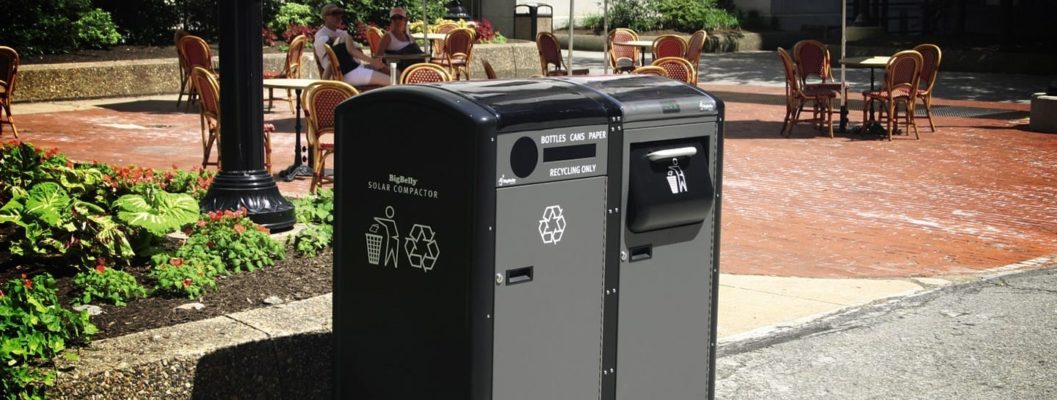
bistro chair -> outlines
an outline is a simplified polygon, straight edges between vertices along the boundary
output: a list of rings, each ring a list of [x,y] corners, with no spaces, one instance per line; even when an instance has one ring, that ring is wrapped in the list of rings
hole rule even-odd
[[[457,28],[448,32],[444,42],[444,54],[442,58],[432,61],[448,68],[450,74],[457,80],[463,75],[467,81],[470,79],[469,65],[471,60],[475,36],[472,30],[464,28]]]
[[[310,84],[303,93],[303,108],[308,124],[308,131],[307,136],[312,157],[313,175],[309,190],[313,193],[325,182],[333,183],[333,179],[325,176],[325,164],[326,158],[334,153],[335,148],[333,142],[323,143],[322,138],[326,135],[333,135],[335,131],[335,110],[338,105],[349,98],[359,94],[356,88],[342,81],[321,81]]]
[[[213,66],[210,46],[201,38],[193,35],[186,35],[180,38],[180,42],[179,50],[183,55],[190,71],[197,67],[202,68],[215,76],[218,75]],[[193,102],[197,95],[193,87],[188,94],[188,99],[187,108]]]
[[[178,109],[184,95],[186,94],[190,97],[190,92],[193,88],[189,80],[190,70],[186,58],[181,50],[180,39],[185,36],[190,35],[190,33],[181,29],[177,29],[174,34],[174,43],[178,58],[180,78],[180,92],[178,97],[177,108]]]
[[[625,28],[615,28],[609,35],[609,41],[610,45],[609,52],[609,61],[611,66],[615,72],[629,72],[640,66],[639,61],[641,56],[640,49],[636,46],[618,45],[618,43],[622,43],[639,40],[639,36],[635,31]]]
[[[666,72],[668,77],[672,79],[682,81],[692,85],[697,85],[697,79],[696,68],[680,55],[679,57],[667,57],[654,60],[651,65],[663,68]]]
[[[557,38],[550,32],[538,32],[536,39],[536,45],[538,50],[541,66],[541,71],[544,76],[563,76],[568,75],[568,70],[564,63],[561,55],[560,48]],[[588,75],[589,69],[577,69],[572,71],[572,75]]]
[[[893,130],[898,127],[898,112],[899,104],[904,104],[905,125],[907,129],[913,128],[916,139],[920,139],[914,117],[915,100],[918,96],[919,82],[923,61],[922,53],[912,50],[906,50],[897,53],[891,57],[885,68],[885,79],[883,85],[879,90],[863,92],[863,120],[865,125],[867,117],[867,111],[876,101],[881,105],[881,118],[885,118],[888,138],[891,142]]]
[[[791,136],[792,128],[799,122],[814,122],[818,128],[827,128],[831,139],[833,136],[832,122],[833,106],[833,101],[837,96],[837,91],[829,88],[819,86],[807,88],[803,87],[797,73],[792,59],[786,50],[779,47],[777,51],[784,70],[786,85],[786,111],[781,132],[781,136]],[[811,119],[801,119],[800,116],[804,108],[809,103],[813,106]]]
[[[210,165],[215,165],[219,168],[221,164],[219,153],[221,136],[220,131],[220,102],[219,87],[216,76],[206,69],[199,67],[194,67],[190,79],[200,98],[199,103],[203,152],[202,168],[205,168]],[[270,134],[274,127],[268,127],[266,123],[263,132],[265,167],[270,173],[272,165],[271,160],[271,149]],[[215,144],[218,155],[216,161],[210,161],[212,150]]]
[[[653,75],[664,77],[668,77],[667,70],[663,67],[651,65],[652,66],[645,66],[639,67],[635,69],[631,72],[632,74]]]
[[[307,35],[301,34],[294,38],[290,44],[285,58],[284,69],[281,71],[264,71],[262,76],[266,79],[288,78],[295,79],[301,77],[300,63],[303,54],[304,46],[307,40]],[[268,106],[269,112],[272,108],[272,100],[277,99],[285,100],[290,104],[291,112],[295,112],[294,107],[294,100],[289,89],[286,90],[287,94],[285,99],[274,97],[272,88],[269,88],[268,101]]]
[[[698,30],[692,34],[687,47],[685,57],[696,69],[700,64],[700,56],[704,45],[707,39],[707,33],[703,30]]]
[[[343,81],[344,77],[341,71],[340,62],[332,47],[328,44],[323,46],[331,67],[328,75],[321,63],[319,66],[321,79],[328,80]]]
[[[922,56],[923,61],[919,80],[920,80],[917,97],[922,100],[930,126],[932,132],[936,132],[931,112],[932,95],[938,74],[938,71],[942,57],[942,53],[939,47],[934,44],[921,44],[912,49],[918,51]]]
[[[653,41],[652,52],[652,59],[655,60],[667,57],[683,57],[685,58],[688,45],[687,41],[680,36],[672,35],[660,35]]]
[[[373,26],[369,26],[366,30],[366,37],[371,53],[371,57],[376,57],[380,56],[384,53],[384,49],[380,49],[381,39],[384,37],[385,33],[382,29]]]
[[[432,40],[432,59],[438,60],[443,59],[445,53],[444,50],[444,39]],[[441,24],[434,28],[433,33],[446,34],[455,29],[459,29],[459,24],[449,22]]]
[[[805,87],[813,85],[828,85],[827,88],[831,88],[840,89],[840,84],[833,83],[831,71],[831,57],[828,49],[822,42],[815,40],[801,40],[794,45],[793,50],[793,58],[795,62],[798,79]],[[813,83],[812,78],[817,78],[817,82]]]
[[[18,68],[20,64],[20,58],[18,53],[15,49],[5,46],[0,46],[0,106],[3,114],[0,114],[0,136],[2,136],[2,128],[4,124],[10,125],[16,139],[19,138],[17,127],[15,126],[11,112],[11,105],[16,84]],[[6,119],[2,116],[6,113]]]
[[[498,78],[496,73],[494,69],[490,63],[487,59],[481,59],[482,66],[486,75],[487,79],[494,80]]]
[[[452,76],[447,69],[439,65],[431,63],[417,63],[406,68],[400,77],[400,84],[430,83],[437,82],[447,82],[452,80]]]

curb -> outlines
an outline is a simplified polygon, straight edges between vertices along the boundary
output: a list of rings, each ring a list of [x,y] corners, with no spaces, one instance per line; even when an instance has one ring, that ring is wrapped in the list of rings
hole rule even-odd
[[[925,303],[946,292],[978,286],[1013,275],[1032,272],[1045,269],[1057,268],[1057,255],[1048,255],[982,271],[969,275],[952,276],[948,279],[938,278],[906,278],[921,285],[923,289],[910,294],[885,297],[860,306],[852,306],[832,312],[810,316],[787,322],[759,328],[754,330],[720,339],[717,347],[717,358],[740,354],[783,343],[819,333],[844,330],[859,326],[856,321],[867,318],[886,314],[901,308],[911,307]]]
[[[300,301],[241,312],[94,342],[87,348],[78,350],[80,360],[76,362],[61,360],[55,386],[48,389],[49,396],[56,399],[201,398],[328,398],[332,389],[326,383],[331,373],[331,295],[327,294]]]

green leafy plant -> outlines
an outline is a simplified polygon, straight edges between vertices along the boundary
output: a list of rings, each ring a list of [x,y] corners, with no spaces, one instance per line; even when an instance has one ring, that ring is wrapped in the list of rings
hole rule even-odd
[[[86,48],[93,48],[106,49],[120,42],[122,39],[121,35],[117,32],[117,28],[112,19],[110,13],[96,7],[81,14],[79,19],[74,23],[74,27],[77,32],[79,46]]]
[[[71,198],[61,186],[54,182],[42,182],[33,186],[27,191],[13,190],[14,197],[0,209],[0,223],[12,222],[22,229],[22,233],[10,242],[9,249],[14,256],[40,256],[61,255],[78,258],[82,265],[101,257],[124,260],[130,259],[134,254],[123,227],[114,222],[111,216],[101,207],[95,204]]]
[[[207,255],[203,257],[190,258],[172,257],[165,259],[166,256],[160,258],[166,261],[159,262],[150,275],[158,281],[154,289],[158,292],[177,295],[184,295],[192,299],[199,298],[207,290],[216,288],[215,278],[224,270],[218,258],[213,255]]]
[[[192,228],[187,231],[188,239],[176,252],[175,256],[183,258],[196,258],[203,254],[215,255],[219,257],[225,269],[231,272],[250,271],[274,265],[275,261],[285,257],[284,245],[270,237],[267,229],[254,224],[247,216],[246,209],[236,211],[231,210],[210,212],[205,219],[199,220]]]
[[[137,282],[134,276],[126,272],[106,267],[104,259],[100,258],[97,264],[93,270],[80,272],[73,279],[74,284],[81,289],[82,295],[80,300],[82,304],[88,304],[94,299],[104,300],[119,306],[126,306],[126,300],[141,297],[147,297],[147,290]]]
[[[329,246],[333,239],[333,198],[334,194],[332,190],[328,189],[320,191],[315,195],[293,201],[298,222],[308,226],[293,237],[293,245],[296,251],[302,256],[314,257],[323,249]]]
[[[5,283],[0,291],[0,365],[0,391],[6,399],[43,399],[46,387],[54,384],[53,360],[64,353],[68,345],[86,341],[98,330],[89,321],[87,312],[76,313],[61,307],[56,292],[54,278],[47,274],[38,275],[30,279],[23,274],[21,279],[12,279]],[[76,358],[70,353],[66,358]]]
[[[330,225],[310,225],[299,232],[294,238],[294,248],[302,257],[314,257],[331,244],[333,239],[333,227]]]
[[[271,21],[269,25],[273,32],[285,32],[290,25],[317,25],[320,23],[318,13],[319,9],[303,4],[288,2],[281,5],[275,16]]]
[[[117,212],[118,219],[127,224],[144,229],[154,235],[161,236],[178,230],[184,226],[196,222],[199,215],[199,204],[191,195],[170,193],[154,189],[148,189],[145,194],[129,194],[121,196],[113,205]]]

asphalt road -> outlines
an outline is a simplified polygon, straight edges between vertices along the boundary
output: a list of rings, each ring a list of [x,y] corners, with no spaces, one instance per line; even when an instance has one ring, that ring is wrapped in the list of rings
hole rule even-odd
[[[783,342],[720,357],[717,361],[716,399],[729,400],[756,399],[927,399],[931,400],[1012,399],[1057,399],[1057,269],[1029,272],[945,288],[862,310],[805,330],[802,336],[782,338]]]

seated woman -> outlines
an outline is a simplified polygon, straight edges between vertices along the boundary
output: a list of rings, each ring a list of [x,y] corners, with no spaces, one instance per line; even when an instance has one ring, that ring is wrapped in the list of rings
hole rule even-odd
[[[390,84],[390,76],[378,71],[385,71],[385,66],[383,62],[367,56],[352,39],[345,30],[338,29],[342,22],[343,10],[335,4],[327,4],[320,10],[324,25],[317,31],[313,44],[315,55],[320,61],[325,70],[329,71],[335,67],[340,68],[345,82],[355,86],[373,85],[382,86]],[[331,66],[324,49],[324,45],[330,45],[334,51],[339,61],[340,66]]]
[[[379,47],[383,49],[386,54],[422,54],[423,52],[410,36],[407,30],[407,20],[406,11],[401,7],[393,7],[390,12],[390,24],[387,32],[382,38],[380,42]],[[423,60],[401,60],[398,64],[398,69],[402,71],[408,66]]]

